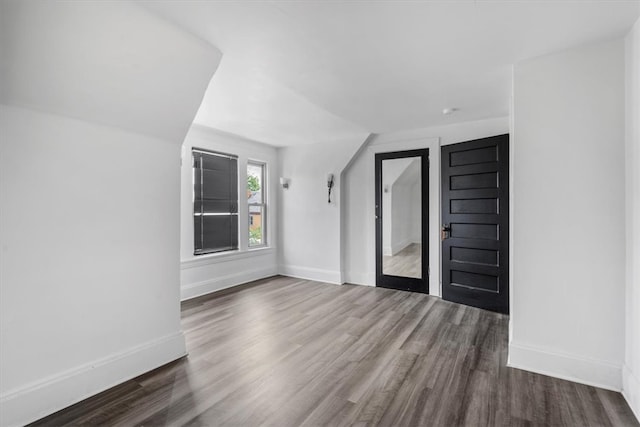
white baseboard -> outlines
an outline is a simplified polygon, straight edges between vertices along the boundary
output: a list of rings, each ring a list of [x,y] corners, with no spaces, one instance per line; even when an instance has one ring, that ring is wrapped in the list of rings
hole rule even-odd
[[[621,366],[605,361],[586,358],[579,356],[554,352],[522,344],[510,343],[507,366],[537,373],[562,379],[619,392],[622,388],[621,380],[622,376],[622,370]]]
[[[280,265],[278,270],[279,274],[292,277],[335,284],[343,284],[340,271],[335,271],[313,268],[296,266],[286,265]]]
[[[412,240],[410,239],[406,239],[402,241],[397,243],[390,248],[391,252],[391,255],[394,256],[412,244]]]
[[[32,422],[138,376],[186,355],[185,341],[182,332],[178,332],[94,361],[7,392],[0,396],[0,424],[5,427],[23,425]]]
[[[181,300],[186,300],[235,286],[275,275],[278,270],[274,267],[268,267],[251,270],[247,270],[232,274],[214,278],[199,282],[181,285]]]
[[[360,285],[367,286],[375,286],[376,280],[375,274],[371,273],[372,274],[366,273],[349,273],[345,275],[345,283]]]
[[[625,363],[622,372],[622,380],[623,384],[622,389],[622,393],[627,402],[639,422],[640,420],[640,380]]]

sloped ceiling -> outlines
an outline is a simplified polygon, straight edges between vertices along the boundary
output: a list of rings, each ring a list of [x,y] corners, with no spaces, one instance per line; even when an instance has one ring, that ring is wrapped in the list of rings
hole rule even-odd
[[[395,185],[399,185],[410,186],[415,184],[419,182],[421,175],[421,159],[420,158],[416,159],[413,159],[394,183]]]
[[[206,88],[220,61],[221,53],[213,46],[167,22],[134,3],[122,1],[84,2],[2,0],[0,4],[0,102],[58,114],[150,135],[171,141],[181,143],[199,107]]]
[[[268,76],[244,63],[239,63],[233,58],[224,57],[207,90],[201,107],[195,119],[195,123],[277,146],[293,146],[331,141],[335,142],[364,141],[369,133],[358,126],[319,107],[294,91],[272,80]]]
[[[265,2],[179,1],[143,2],[146,7],[220,48],[225,53],[225,77],[221,76],[208,88],[214,95],[206,98],[197,122],[214,126],[232,126],[231,132],[241,128],[245,136],[256,135],[275,145],[303,143],[308,139],[303,130],[309,128],[321,138],[331,137],[335,127],[344,133],[344,120],[354,129],[377,133],[411,129],[508,115],[511,83],[511,66],[518,61],[582,44],[624,35],[639,16],[640,1],[563,1],[482,0],[436,1],[274,1]],[[443,107],[457,107],[460,111],[447,117],[441,114]],[[298,110],[295,99],[308,107]],[[304,124],[299,129],[294,126],[299,121]],[[289,119],[292,127],[282,126]],[[331,122],[336,117],[343,121]]]

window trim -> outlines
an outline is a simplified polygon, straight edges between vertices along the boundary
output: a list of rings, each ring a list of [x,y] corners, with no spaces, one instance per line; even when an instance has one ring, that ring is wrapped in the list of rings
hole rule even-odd
[[[262,208],[262,216],[261,220],[262,234],[262,243],[257,245],[251,245],[249,235],[247,233],[247,249],[250,250],[265,248],[269,247],[268,240],[269,231],[268,228],[268,214],[267,210],[268,204],[268,174],[267,169],[268,167],[267,162],[249,159],[247,159],[247,177],[249,176],[248,171],[249,166],[257,166],[261,167],[262,174],[261,181],[262,203],[247,203],[247,231],[250,227],[251,217],[250,206],[258,206]]]

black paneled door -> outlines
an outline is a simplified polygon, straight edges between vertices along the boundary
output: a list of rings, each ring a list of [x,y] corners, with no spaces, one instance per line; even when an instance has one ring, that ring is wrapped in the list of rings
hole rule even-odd
[[[509,226],[509,135],[502,135],[442,147],[442,283],[443,299],[502,313],[509,313],[508,252]]]

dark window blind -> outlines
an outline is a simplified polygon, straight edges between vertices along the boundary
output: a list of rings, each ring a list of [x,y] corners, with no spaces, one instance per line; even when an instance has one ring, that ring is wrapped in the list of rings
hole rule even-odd
[[[194,184],[194,254],[198,255],[203,254],[238,249],[238,172],[237,157],[230,155],[203,151],[194,149],[192,152],[193,158]]]

